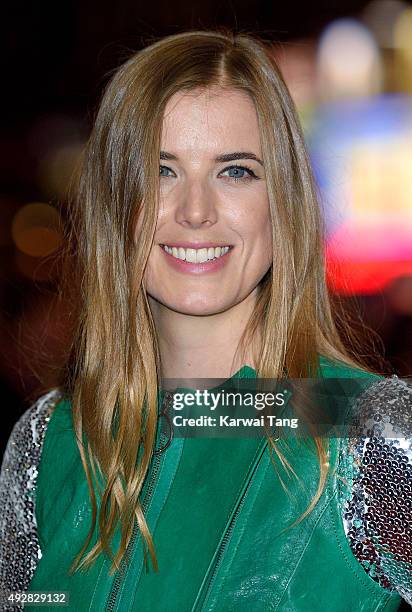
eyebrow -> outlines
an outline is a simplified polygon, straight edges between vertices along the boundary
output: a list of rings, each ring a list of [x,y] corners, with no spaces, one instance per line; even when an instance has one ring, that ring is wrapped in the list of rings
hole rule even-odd
[[[256,161],[263,166],[263,162],[252,152],[241,152],[224,153],[217,156],[214,159],[215,162],[226,162],[243,159],[251,159]],[[177,161],[178,157],[168,152],[164,151],[160,151],[160,160],[172,160]]]

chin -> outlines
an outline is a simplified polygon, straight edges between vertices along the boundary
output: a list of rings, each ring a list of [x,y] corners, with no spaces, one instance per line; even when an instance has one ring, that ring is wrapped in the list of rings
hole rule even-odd
[[[209,303],[205,304],[206,303],[200,304],[172,304],[167,306],[175,311],[185,315],[194,316],[208,316],[220,313],[231,307],[229,306],[220,306],[216,305],[214,306]]]
[[[162,299],[158,300],[164,307],[170,308],[169,309],[182,314],[193,316],[205,316],[217,314],[229,309],[234,305],[230,303],[214,302],[208,298],[199,296],[197,300],[190,297],[183,299],[181,295],[179,299],[166,300]]]

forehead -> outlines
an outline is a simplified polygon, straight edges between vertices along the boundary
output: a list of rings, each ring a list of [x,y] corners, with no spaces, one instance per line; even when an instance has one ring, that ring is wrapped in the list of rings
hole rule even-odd
[[[177,92],[168,100],[163,118],[162,139],[162,149],[172,152],[190,150],[206,150],[216,152],[220,152],[229,147],[233,150],[244,150],[247,144],[249,150],[253,149],[256,154],[260,154],[260,141],[258,119],[254,104],[250,97],[245,93],[234,90],[224,90],[220,88],[198,89],[188,92]]]

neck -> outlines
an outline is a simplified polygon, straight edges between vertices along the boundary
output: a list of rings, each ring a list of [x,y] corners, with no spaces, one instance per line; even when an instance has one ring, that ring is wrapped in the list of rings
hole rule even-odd
[[[246,300],[223,312],[211,315],[189,315],[171,310],[149,296],[149,301],[157,332],[161,361],[161,378],[177,378],[181,379],[202,378],[229,378],[245,364],[255,368],[255,361],[251,347],[243,356],[236,352],[240,339],[255,305],[255,296],[251,294]]]

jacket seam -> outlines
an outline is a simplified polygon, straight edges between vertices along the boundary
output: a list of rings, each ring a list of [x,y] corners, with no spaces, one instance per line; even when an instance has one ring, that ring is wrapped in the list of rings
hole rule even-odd
[[[211,571],[214,567],[214,563],[215,557],[221,545],[223,538],[229,527],[230,517],[232,516],[240,502],[239,498],[241,492],[254,477],[257,469],[251,475],[248,482],[247,477],[253,465],[257,460],[260,454],[260,460],[263,456],[267,442],[262,446],[263,442],[258,445],[252,458],[246,470],[246,475],[241,484],[235,496],[235,500],[228,514],[227,515],[221,535],[214,551],[204,577],[196,594],[194,604],[197,600],[204,587],[204,582],[210,574]],[[233,531],[229,538],[228,545],[233,535]],[[221,585],[218,590],[219,594],[221,590]],[[205,599],[203,606],[208,602]],[[225,575],[222,580],[225,581]],[[259,459],[258,464],[259,466],[260,461]],[[211,598],[209,594],[208,599]]]
[[[230,562],[229,562],[225,572],[220,581],[220,585],[216,593],[216,598],[218,598],[220,594],[227,579],[228,574],[230,569],[232,565],[238,549],[243,538],[240,536],[237,543],[234,548]],[[270,465],[271,464],[267,463],[265,468],[264,473],[259,484],[252,504],[247,514],[244,518],[242,534],[244,533],[248,519],[249,518],[256,503],[257,498],[260,490],[265,479],[266,474]],[[252,478],[256,475],[256,471],[252,476]]]
[[[316,520],[311,530],[306,542],[296,563],[293,571],[289,579],[286,584],[274,610],[278,610],[280,605],[291,582],[296,573],[303,556],[313,536],[315,530],[318,524],[325,513],[327,509],[331,502],[329,491],[327,489],[326,494],[329,498],[325,499],[324,506],[321,510],[319,515]]]
[[[156,524],[153,531],[153,538],[162,513],[166,504],[168,498],[169,498],[171,489],[175,480],[177,471],[181,460],[186,440],[184,440],[182,446],[176,468],[174,470],[173,476],[172,480],[168,486],[168,490],[167,495],[161,508],[156,520]],[[155,488],[147,509],[146,512],[147,517],[151,507],[157,490],[159,486],[162,474],[164,470],[166,459],[164,455]],[[140,570],[136,578],[136,587],[130,601],[128,608],[128,612],[133,609],[135,601],[137,591],[138,583],[139,583],[143,567],[141,564]],[[126,580],[123,580],[122,592],[124,591],[124,587]]]

